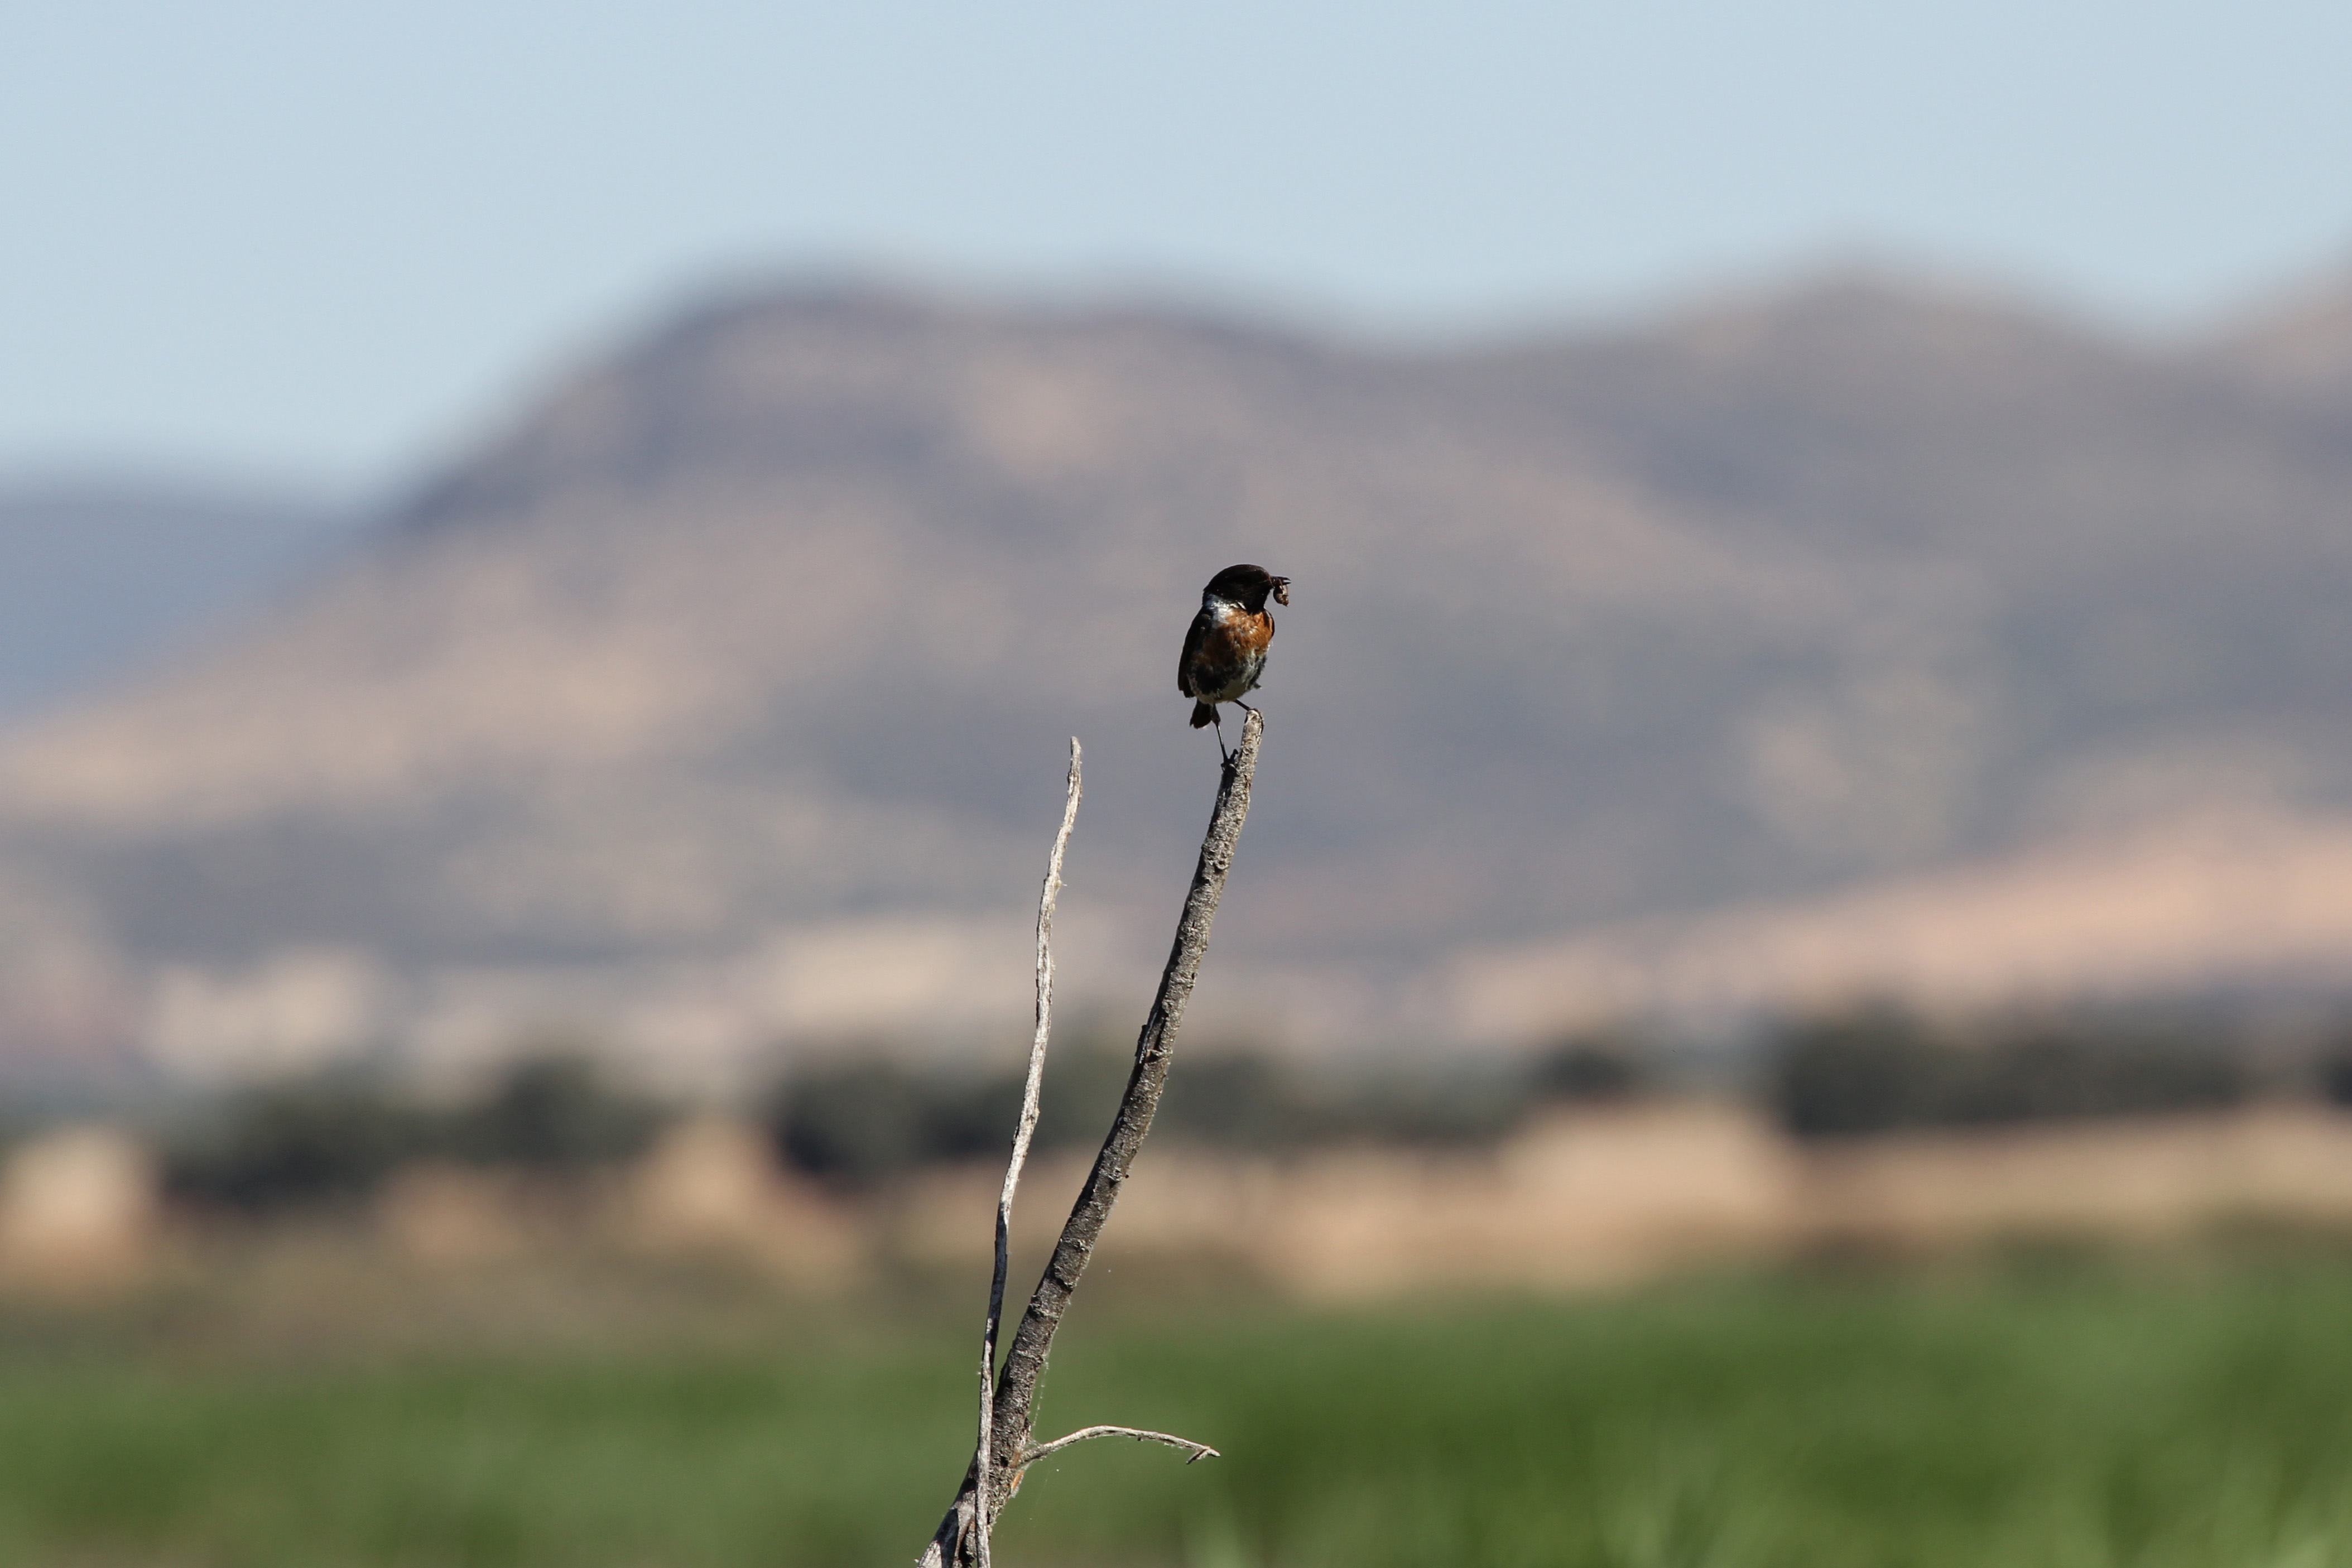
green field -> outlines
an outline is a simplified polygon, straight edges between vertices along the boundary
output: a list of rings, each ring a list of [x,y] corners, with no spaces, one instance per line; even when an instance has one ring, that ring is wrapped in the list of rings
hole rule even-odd
[[[1080,1307],[1057,1352],[1045,1426],[1115,1421],[1194,1435],[1228,1456],[1189,1467],[1167,1450],[1097,1442],[1034,1472],[999,1536],[1004,1564],[1786,1564],[1790,1567],[2352,1564],[2352,1263],[2309,1257],[2279,1260],[1801,1275],[1680,1284],[1609,1300],[1312,1311],[1251,1298]],[[48,1566],[889,1564],[912,1560],[969,1451],[968,1332],[961,1319],[902,1300],[848,1309],[772,1306],[737,1314],[725,1331],[466,1334],[340,1342],[332,1332],[222,1337],[167,1301],[95,1328],[11,1318],[0,1348],[0,1563]]]

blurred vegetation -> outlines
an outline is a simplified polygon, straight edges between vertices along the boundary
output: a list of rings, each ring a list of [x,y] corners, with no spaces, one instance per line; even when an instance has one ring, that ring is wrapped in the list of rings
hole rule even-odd
[[[260,1211],[352,1198],[370,1189],[401,1163],[436,1151],[439,1118],[366,1080],[323,1078],[257,1088],[236,1095],[204,1123],[173,1136],[163,1152],[165,1189],[181,1198],[242,1210]]]
[[[2352,1038],[2337,1038],[2329,1042],[2318,1054],[2315,1066],[2319,1089],[2327,1100],[2336,1105],[2352,1107]]]
[[[1045,1413],[1054,1432],[1108,1419],[1200,1436],[1225,1457],[1189,1467],[1163,1450],[1107,1441],[1076,1447],[1033,1471],[998,1535],[1002,1560],[1046,1568],[1084,1564],[1537,1568],[2064,1568],[2080,1563],[2216,1568],[2352,1562],[2352,1261],[2318,1253],[2128,1268],[2073,1258],[1937,1277],[1851,1272],[1695,1281],[1613,1299],[1314,1311],[1269,1302],[1080,1312],[1057,1348]],[[323,1352],[187,1355],[169,1339],[79,1355],[0,1325],[0,1555],[32,1568],[106,1563],[236,1563],[249,1568],[602,1568],[864,1564],[913,1559],[968,1458],[971,1398],[962,1330],[861,1300],[822,1319],[778,1314],[764,1339],[449,1351],[407,1359]]]
[[[2189,1110],[2239,1104],[2257,1089],[2255,1058],[2241,1028],[2216,1022],[2122,1020],[2086,1014],[1939,1025],[1895,1010],[1863,1010],[1785,1023],[1765,1041],[1760,1097],[1789,1130],[1803,1137]],[[344,1073],[252,1089],[214,1106],[166,1140],[167,1184],[182,1198],[257,1212],[353,1199],[407,1161],[436,1158],[558,1173],[627,1160],[646,1144],[665,1109],[604,1079],[579,1050],[529,1055],[468,1101],[428,1103],[380,1080]],[[1154,1131],[1159,1139],[1279,1156],[1341,1144],[1472,1146],[1498,1141],[1548,1105],[1609,1103],[1680,1089],[1672,1042],[1620,1030],[1575,1034],[1518,1061],[1416,1058],[1376,1068],[1318,1062],[1230,1041],[1188,1047],[1164,1097]],[[1008,1048],[993,1072],[974,1072],[967,1060],[925,1059],[874,1043],[803,1052],[756,1108],[787,1164],[845,1192],[871,1191],[925,1165],[1002,1157],[1017,1117],[1024,1064]],[[1081,1030],[1053,1052],[1035,1142],[1041,1152],[1097,1148],[1129,1076],[1127,1044]],[[2352,1037],[2305,1050],[2304,1085],[2352,1106]]]
[[[1937,1024],[1894,1009],[1867,1009],[1784,1023],[1764,1042],[1761,1097],[1786,1127],[1801,1137],[2188,1111],[2241,1104],[2261,1086],[2246,1028],[2225,1020],[2116,1018],[2093,1012]],[[1305,1152],[1336,1143],[1475,1144],[1500,1139],[1545,1105],[1612,1103],[1679,1089],[1671,1042],[1606,1029],[1572,1036],[1518,1063],[1423,1061],[1379,1072],[1349,1071],[1260,1050],[1213,1046],[1188,1053],[1171,1080],[1154,1132],[1162,1139],[1267,1152]],[[926,1163],[1000,1155],[1011,1138],[1021,1087],[1015,1068],[982,1078],[948,1063],[919,1067],[872,1048],[813,1058],[776,1087],[767,1111],[780,1150],[797,1169],[851,1188],[869,1187]],[[1036,1144],[1044,1150],[1095,1147],[1126,1081],[1128,1054],[1100,1042],[1057,1049],[1047,1078]],[[2340,1102],[2352,1103],[2352,1040],[2317,1060],[2320,1086]]]
[[[252,1088],[229,1098],[167,1139],[163,1152],[166,1191],[197,1204],[254,1213],[334,1204],[360,1197],[403,1163],[427,1158],[561,1173],[625,1160],[642,1151],[665,1114],[655,1102],[610,1084],[584,1057],[548,1054],[517,1062],[475,1098],[450,1106],[425,1102],[367,1076],[331,1074]]]
[[[560,1173],[629,1159],[647,1143],[664,1108],[609,1082],[580,1054],[528,1056],[472,1099],[453,1105],[428,1101],[376,1077],[343,1072],[254,1087],[205,1108],[164,1138],[167,1189],[195,1203],[255,1213],[354,1201],[410,1161],[437,1159]],[[1621,1042],[1575,1040],[1517,1068],[1489,1064],[1461,1071],[1420,1065],[1371,1072],[1311,1068],[1264,1050],[1213,1044],[1188,1055],[1168,1086],[1154,1130],[1160,1139],[1267,1153],[1303,1152],[1340,1142],[1465,1146],[1496,1140],[1545,1100],[1618,1098],[1648,1088],[1648,1076]],[[783,1160],[797,1170],[850,1191],[869,1190],[924,1165],[1002,1156],[1018,1115],[1024,1063],[982,1075],[955,1062],[917,1062],[878,1045],[813,1055],[775,1086],[760,1111]],[[1055,1049],[1043,1094],[1035,1147],[1052,1152],[1097,1147],[1129,1077],[1130,1053],[1095,1037]]]
[[[1855,1134],[1919,1127],[1960,1126],[2145,1114],[2224,1107],[2244,1101],[2254,1085],[2247,1054],[2226,1037],[2076,1017],[1977,1025],[1964,1034],[1938,1028],[1914,1016],[1891,1010],[1867,1010],[1788,1024],[1772,1043],[1769,1059],[1769,1099],[1785,1126],[1802,1137]]]
[[[454,1157],[482,1164],[554,1170],[573,1170],[626,1161],[644,1151],[667,1112],[650,1099],[613,1086],[587,1058],[575,1056],[553,1055],[523,1059],[502,1075],[485,1097],[451,1113],[446,1124],[447,1152]]]
[[[1537,1058],[1528,1075],[1528,1090],[1537,1100],[1580,1102],[1624,1100],[1658,1089],[1659,1070],[1656,1046],[1641,1038],[1612,1033],[1572,1036],[1560,1041]]]
[[[1316,1073],[1264,1050],[1213,1046],[1187,1055],[1169,1081],[1153,1127],[1156,1139],[1265,1152],[1299,1152],[1337,1142],[1458,1143],[1489,1141],[1513,1126],[1526,1108],[1526,1086],[1506,1071],[1444,1077],[1429,1070],[1378,1074]],[[766,1118],[780,1152],[795,1169],[848,1188],[870,1187],[920,1166],[947,1161],[1002,1158],[1017,1121],[1026,1063],[982,1077],[949,1063],[915,1066],[877,1050],[815,1058],[784,1077],[769,1098]],[[1045,1080],[1034,1146],[1040,1152],[1098,1147],[1128,1080],[1132,1054],[1096,1040],[1055,1049]]]

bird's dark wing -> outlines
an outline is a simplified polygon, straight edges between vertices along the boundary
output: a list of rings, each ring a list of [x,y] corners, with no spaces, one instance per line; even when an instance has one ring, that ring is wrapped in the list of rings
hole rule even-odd
[[[1204,605],[1193,619],[1187,633],[1180,660],[1178,689],[1181,695],[1194,696],[1189,677],[1196,657],[1213,624],[1209,609]]]

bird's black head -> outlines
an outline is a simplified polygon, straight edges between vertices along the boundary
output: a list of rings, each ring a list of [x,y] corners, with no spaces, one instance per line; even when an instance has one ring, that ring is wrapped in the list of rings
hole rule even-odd
[[[1269,574],[1260,566],[1244,563],[1228,567],[1216,574],[1206,586],[1205,594],[1239,605],[1253,614],[1262,612],[1269,595],[1279,605],[1287,605],[1289,579]]]

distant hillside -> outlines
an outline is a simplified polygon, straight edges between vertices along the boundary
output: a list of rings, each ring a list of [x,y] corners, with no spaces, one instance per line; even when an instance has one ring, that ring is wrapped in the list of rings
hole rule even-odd
[[[2288,390],[2337,398],[2352,395],[2352,265],[2341,265],[2250,312],[2221,334],[2215,346],[2218,354],[2249,373]]]
[[[1087,741],[1090,784],[1072,868],[1072,986],[1132,1005],[1180,890],[1214,776],[1214,745],[1185,728],[1172,663],[1202,581],[1244,558],[1296,579],[1269,673],[1262,790],[1202,1002],[1213,1026],[1338,1036],[1448,1033],[1448,967],[1567,932],[1769,904],[2221,811],[2323,823],[2352,798],[2352,390],[2260,371],[2238,343],[2165,355],[1988,300],[1848,278],[1612,331],[1402,354],[1170,310],[1027,310],[877,293],[786,291],[699,310],[554,389],[535,414],[389,514],[358,557],[191,660],[22,731],[0,753],[0,931],[19,932],[8,1006],[19,1051],[259,1062],[377,1039],[440,1060],[533,1023],[572,1019],[635,1041],[676,1071],[718,1070],[772,1037],[1017,1026],[1024,971],[1017,917],[1057,804],[1063,737]]]
[[[129,671],[195,633],[245,612],[350,542],[354,521],[311,499],[261,487],[209,480],[64,474],[0,482],[0,725],[20,721],[32,711]]]

